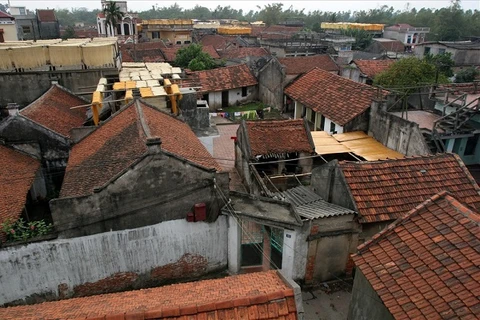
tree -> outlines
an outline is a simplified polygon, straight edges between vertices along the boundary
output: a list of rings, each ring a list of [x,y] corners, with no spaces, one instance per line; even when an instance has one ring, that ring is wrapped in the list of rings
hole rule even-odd
[[[440,73],[447,77],[452,77],[454,74],[452,68],[454,66],[454,62],[452,58],[452,54],[448,52],[443,53],[435,55],[429,54],[425,55],[424,59],[429,63],[433,64],[438,70]]]
[[[473,82],[480,73],[475,67],[469,67],[458,72],[455,76],[455,83],[462,83]]]
[[[189,46],[179,49],[176,56],[174,63],[177,66],[183,68],[187,68],[193,71],[207,70],[215,67],[215,62],[213,58],[207,53],[202,51],[202,46],[199,44],[193,44]]]
[[[353,49],[356,50],[363,50],[365,49],[372,43],[373,39],[373,35],[364,30],[358,29],[348,29],[343,32],[344,35],[349,36],[355,38],[355,42],[353,45]]]
[[[396,88],[400,91],[407,91],[407,89],[403,90],[402,88],[413,87],[413,86],[433,84],[437,82],[440,83],[448,83],[448,79],[443,74],[439,73],[435,65],[429,62],[425,59],[420,59],[413,57],[401,59],[394,63],[390,68],[376,76],[374,80],[374,84],[387,88]]]
[[[271,4],[264,5],[264,9],[260,12],[260,16],[264,23],[268,26],[275,25],[279,23],[282,16],[283,10],[283,4],[281,3],[275,3]]]
[[[124,14],[116,4],[116,2],[112,1],[108,1],[110,2],[107,2],[103,11],[106,21],[106,25],[112,27],[113,31],[113,35],[115,35],[116,31],[116,27],[119,22],[123,19],[124,15]]]
[[[0,3],[0,11],[7,12],[8,6],[8,4],[4,4]]]
[[[62,39],[66,40],[67,39],[76,38],[76,34],[73,26],[67,26],[64,33],[62,37]]]

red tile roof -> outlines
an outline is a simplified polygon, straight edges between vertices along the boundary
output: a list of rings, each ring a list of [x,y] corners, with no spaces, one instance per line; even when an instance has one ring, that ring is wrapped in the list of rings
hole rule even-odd
[[[37,10],[37,12],[38,20],[41,22],[56,22],[57,20],[55,13],[56,12],[52,9],[53,10]]]
[[[338,125],[342,126],[348,123],[356,117],[365,112],[370,106],[376,94],[376,90],[368,85],[356,82],[317,68],[315,68],[292,82],[285,90],[285,93],[293,99],[321,114],[328,118]]]
[[[66,137],[70,137],[70,130],[73,128],[82,126],[86,119],[86,115],[85,108],[71,109],[73,107],[87,104],[88,102],[75,95],[59,85],[53,85],[48,91],[25,108],[20,111],[20,114],[53,131]]]
[[[285,65],[287,75],[298,75],[309,71],[316,67],[326,71],[333,72],[338,72],[339,68],[337,65],[329,55],[317,55],[311,56],[278,58],[278,60],[284,67]]]
[[[192,72],[192,77],[198,79],[201,86],[200,92],[211,92],[227,90],[244,87],[256,85],[259,83],[249,68],[245,63],[240,65],[237,65],[220,68],[209,70],[194,72]]]
[[[401,41],[397,40],[392,40],[388,41],[385,39],[382,41],[377,41],[378,44],[384,48],[384,50],[392,52],[398,52],[400,53],[405,51],[405,46]]]
[[[296,308],[293,290],[280,277],[275,270],[227,277],[226,278],[178,284],[155,288],[111,294],[71,299],[34,305],[5,308],[0,309],[0,316],[1,320],[26,319],[32,320],[49,319],[145,319],[174,319],[183,320],[230,319],[234,320],[247,319],[275,319],[292,320],[297,319]]]
[[[276,120],[254,121],[249,121],[245,122],[249,141],[251,157],[276,153],[284,153],[299,152],[314,153],[314,147],[309,138],[305,123],[303,119],[296,119],[294,120]]]
[[[455,154],[440,154],[435,156],[417,157],[394,160],[367,162],[340,162],[339,166],[342,171],[349,189],[356,204],[357,210],[361,217],[360,221],[365,223],[394,220],[435,194],[445,190],[450,192],[461,201],[479,210],[480,206],[480,189],[460,158]]]
[[[395,319],[477,319],[480,312],[480,255],[479,251],[480,235],[479,229],[480,215],[448,194],[444,192],[434,196],[409,212],[386,229],[358,248],[359,253],[353,256],[354,262],[376,291],[383,303]]]
[[[221,52],[221,58],[228,59],[240,59],[248,57],[262,57],[270,55],[270,54],[267,49],[259,47],[238,47],[232,46]]]
[[[366,75],[370,78],[372,79],[378,74],[382,72],[387,70],[395,61],[393,60],[354,60],[353,62],[357,66],[361,73],[365,74]]]
[[[12,20],[16,19],[12,16],[2,11],[0,11],[0,18],[8,18]]]
[[[103,186],[120,173],[146,154],[147,150],[146,143],[148,137],[160,137],[162,142],[161,148],[166,151],[198,165],[210,169],[221,169],[187,124],[140,101],[138,105],[134,102],[120,111],[73,147],[70,155],[60,196],[65,197],[78,196],[91,194],[94,188]],[[147,136],[142,128],[142,118],[143,118],[150,134]]]
[[[233,43],[235,38],[231,38],[219,35],[205,35],[200,39],[200,43],[204,46],[212,46],[217,50],[222,50],[226,48],[228,44]]]
[[[134,62],[133,56],[135,55],[135,49],[137,61],[150,62],[165,62],[164,56],[162,53],[162,49],[166,47],[163,42],[159,41],[157,42],[145,42],[136,44],[135,48],[133,44],[122,44],[120,47],[122,54],[122,61],[127,62]]]
[[[15,221],[20,217],[25,205],[27,195],[34,181],[36,173],[40,168],[40,161],[2,145],[0,145],[0,225],[9,220]],[[0,239],[3,237],[0,234]]]

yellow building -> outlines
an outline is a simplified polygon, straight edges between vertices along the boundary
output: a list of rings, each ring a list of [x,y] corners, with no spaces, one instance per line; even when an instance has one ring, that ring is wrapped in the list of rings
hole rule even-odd
[[[15,19],[14,17],[8,14],[1,11],[0,12],[0,42],[11,41],[16,41],[18,40]]]
[[[189,19],[154,19],[142,21],[141,29],[143,34],[150,40],[162,40],[170,43],[179,45],[186,44],[190,44],[192,40],[193,20]]]
[[[355,29],[368,31],[373,32],[383,32],[384,28],[384,24],[372,24],[358,23],[340,22],[336,23],[328,22],[323,22],[321,23],[321,27],[322,29],[331,30],[338,30]]]

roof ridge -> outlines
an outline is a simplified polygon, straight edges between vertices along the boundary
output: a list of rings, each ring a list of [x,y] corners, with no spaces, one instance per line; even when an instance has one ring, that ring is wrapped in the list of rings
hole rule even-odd
[[[452,202],[452,198],[456,203],[461,205],[469,210],[469,212],[473,212],[469,207],[469,206],[459,201],[448,191],[444,190],[434,195],[412,209],[405,214],[401,216],[393,222],[386,228],[376,234],[369,240],[357,247],[357,251],[359,252],[354,255],[360,255],[372,245],[377,243],[393,231],[393,229],[407,221],[421,210],[433,204],[442,199],[445,199],[455,206],[457,205]],[[460,212],[471,220],[470,216],[462,211]]]
[[[445,156],[456,155],[452,153],[442,153],[440,154],[434,154],[418,155],[404,156],[406,157],[400,159],[396,158],[390,158],[382,160],[368,161],[367,160],[361,161],[343,160],[339,161],[339,164],[373,164],[390,162],[408,160],[408,161],[416,159],[427,158],[440,158]],[[480,192],[480,187],[478,188],[479,192]],[[473,178],[472,176],[473,181],[475,181]]]
[[[137,119],[137,123],[139,123],[141,128],[140,132],[141,131],[145,137],[147,139],[151,138],[151,134],[150,129],[145,118],[145,116],[138,100],[139,99],[135,99],[135,106]]]

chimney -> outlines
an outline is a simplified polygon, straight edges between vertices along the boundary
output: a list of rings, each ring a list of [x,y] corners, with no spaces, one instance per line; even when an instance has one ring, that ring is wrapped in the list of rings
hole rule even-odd
[[[148,149],[148,153],[151,154],[156,154],[161,153],[161,145],[162,143],[161,138],[157,137],[150,137],[152,138],[147,138],[146,145]]]
[[[19,114],[19,105],[15,103],[8,103],[6,107],[9,116],[15,116]]]

